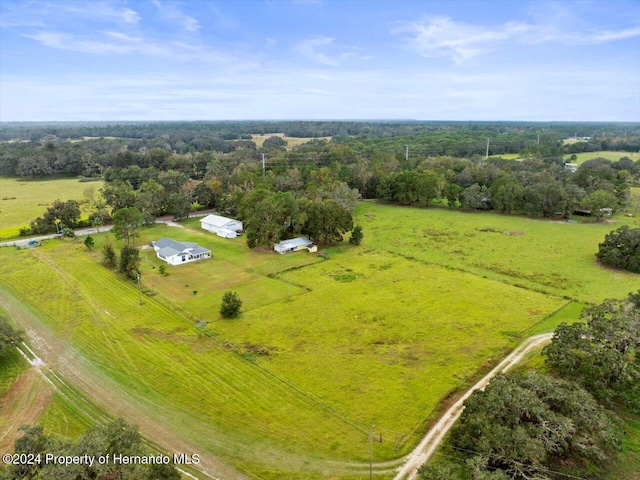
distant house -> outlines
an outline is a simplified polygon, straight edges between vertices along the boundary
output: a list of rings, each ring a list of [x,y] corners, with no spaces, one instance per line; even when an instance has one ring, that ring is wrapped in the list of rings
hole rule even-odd
[[[236,238],[238,234],[243,231],[243,225],[241,221],[211,214],[205,217],[200,221],[201,225],[201,228],[214,233],[219,236],[225,238]]]
[[[157,255],[157,257],[172,265],[177,265],[203,259],[211,258],[211,251],[192,242],[180,242],[164,237],[151,243]]]
[[[300,237],[282,241],[279,243],[274,245],[274,250],[279,253],[282,254],[293,252],[306,249],[310,252],[317,252],[317,246],[310,241],[307,237]]]

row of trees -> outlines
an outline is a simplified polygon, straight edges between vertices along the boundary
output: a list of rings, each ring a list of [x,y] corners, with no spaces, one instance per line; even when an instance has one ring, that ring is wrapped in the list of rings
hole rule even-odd
[[[621,445],[624,424],[613,411],[625,410],[640,413],[640,291],[621,300],[607,300],[600,305],[585,309],[581,315],[583,322],[559,325],[551,343],[543,351],[547,365],[558,378],[534,373],[503,376],[494,379],[483,392],[477,391],[467,400],[459,422],[452,432],[449,447],[453,456],[463,460],[456,462],[444,461],[422,467],[421,478],[430,480],[443,478],[504,479],[550,479],[573,475],[590,478],[600,477]]]
[[[489,138],[489,154],[494,155],[518,153],[522,156],[549,157],[563,154],[605,150],[609,149],[632,152],[640,150],[640,129],[635,125],[593,125],[588,128],[589,141],[562,146],[562,139],[576,131],[585,131],[585,125],[548,125],[517,123],[474,123],[444,122],[433,123],[291,122],[237,122],[233,123],[218,123],[44,126],[0,126],[0,137],[12,141],[0,143],[0,175],[33,178],[56,175],[81,175],[87,177],[107,175],[109,168],[119,169],[134,165],[144,168],[171,169],[182,171],[193,178],[202,178],[210,155],[237,154],[259,160],[261,151],[271,154],[282,149],[284,140],[274,136],[268,139],[259,151],[250,134],[284,132],[290,136],[309,137],[332,137],[332,143],[348,153],[339,161],[350,163],[349,157],[369,162],[379,155],[392,155],[401,161],[410,146],[410,158],[418,161],[435,156],[471,157],[475,155],[484,156]],[[314,152],[318,142],[311,142],[306,152]]]

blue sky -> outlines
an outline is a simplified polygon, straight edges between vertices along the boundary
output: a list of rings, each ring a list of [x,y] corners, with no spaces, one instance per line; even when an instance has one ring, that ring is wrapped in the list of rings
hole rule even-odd
[[[1,0],[0,5],[0,121],[323,119],[511,120],[552,121],[640,121],[640,1],[386,1],[271,0],[241,1],[97,0]]]

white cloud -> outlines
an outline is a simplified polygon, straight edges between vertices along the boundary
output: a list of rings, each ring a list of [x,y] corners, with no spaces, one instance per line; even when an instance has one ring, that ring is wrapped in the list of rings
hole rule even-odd
[[[158,10],[162,18],[176,22],[186,30],[192,32],[196,32],[200,30],[201,26],[198,20],[182,12],[176,3],[167,1],[163,3],[158,0],[151,0]]]
[[[447,17],[433,17],[421,22],[414,22],[398,27],[393,33],[407,35],[409,44],[418,54],[427,57],[450,56],[459,64],[469,59],[530,30],[531,26],[520,23],[508,23],[492,29],[489,28],[458,23]]]
[[[134,37],[117,32],[104,32],[91,38],[79,35],[50,31],[41,31],[33,34],[24,34],[23,36],[36,41],[47,47],[62,50],[72,51],[96,55],[119,54],[140,54],[154,56],[168,56],[172,54],[171,50],[161,44],[150,41],[141,37]]]
[[[303,41],[294,47],[294,50],[306,58],[321,64],[329,66],[338,66],[345,60],[356,56],[355,49],[351,47],[347,47],[336,44],[334,38],[322,36],[314,36]]]
[[[525,44],[556,43],[563,45],[598,44],[628,39],[640,36],[640,27],[636,27],[619,30],[583,29],[579,31],[569,31],[551,21],[544,23],[509,22],[491,27],[467,24],[455,21],[448,17],[428,17],[424,21],[404,23],[395,29],[391,33],[405,36],[410,47],[420,55],[426,57],[450,57],[457,63],[462,63],[474,57],[496,49],[506,44]]]

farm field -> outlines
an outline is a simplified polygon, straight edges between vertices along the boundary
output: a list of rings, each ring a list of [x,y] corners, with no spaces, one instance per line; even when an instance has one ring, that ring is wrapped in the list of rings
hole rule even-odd
[[[577,159],[573,163],[581,164],[590,159],[599,158],[604,158],[613,161],[618,161],[620,158],[627,157],[633,161],[636,161],[640,159],[640,154],[636,152],[608,151],[602,151],[598,152],[588,152],[580,153],[576,154]],[[565,161],[571,161],[571,154],[569,154],[564,156]]]
[[[104,182],[81,182],[74,178],[62,178],[47,180],[19,180],[14,178],[0,177],[0,238],[17,236],[20,228],[29,225],[30,220],[42,215],[57,198],[63,201],[72,200],[83,201],[86,189],[92,189],[97,194]]]
[[[213,250],[212,260],[167,268],[168,276],[159,274],[160,261],[150,249],[143,250],[143,305],[139,306],[136,286],[99,265],[101,247],[110,234],[95,235],[96,249],[88,253],[80,240],[54,240],[32,250],[0,249],[0,287],[25,305],[49,331],[75,352],[75,362],[133,402],[133,412],[143,412],[147,419],[182,433],[186,441],[254,478],[327,478],[355,478],[368,472],[368,432],[372,423],[385,440],[375,446],[375,462],[392,461],[411,450],[448,395],[463,388],[525,336],[552,329],[559,321],[576,319],[582,305],[568,301],[594,302],[610,296],[620,297],[638,288],[638,276],[605,270],[596,264],[593,253],[611,225],[572,224],[491,214],[397,207],[364,202],[358,206],[356,222],[363,225],[365,237],[361,247],[343,245],[326,250],[329,260],[303,252],[283,256],[265,251],[249,251],[243,239],[228,240],[197,230],[198,220],[188,220],[184,229],[158,225],[143,230],[139,245],[163,236],[197,242]],[[87,420],[66,423],[75,408],[56,397],[42,421],[49,429],[76,436]],[[217,313],[223,291],[236,290],[244,302],[242,315],[236,320],[222,320]],[[391,465],[377,465],[378,478],[385,478]]]

